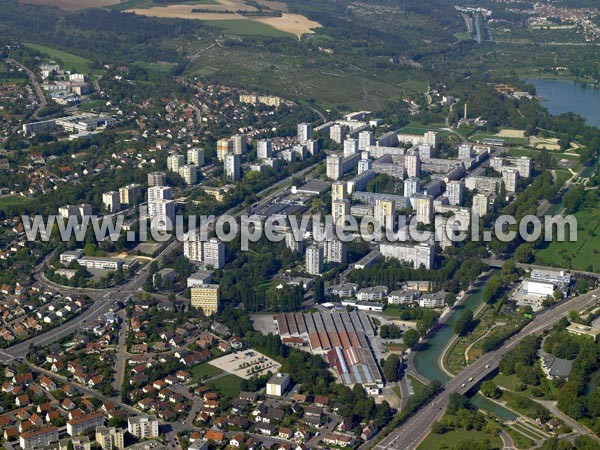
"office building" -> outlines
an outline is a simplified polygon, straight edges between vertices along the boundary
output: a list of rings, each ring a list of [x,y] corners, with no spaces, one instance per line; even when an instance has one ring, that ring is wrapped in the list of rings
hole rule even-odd
[[[205,285],[190,288],[191,302],[191,306],[198,309],[201,309],[205,316],[210,316],[218,312],[220,304],[220,298],[219,285],[215,284],[209,284]]]
[[[225,175],[228,180],[233,181],[239,180],[241,177],[241,171],[240,154],[235,154],[230,153],[225,156],[224,161],[224,165]]]
[[[183,179],[187,185],[193,185],[197,183],[197,165],[186,164],[186,165],[181,166],[179,170],[179,174]]]
[[[412,197],[421,192],[421,182],[419,178],[414,177],[410,177],[404,180],[404,190],[403,195],[406,197]]]
[[[291,383],[291,378],[289,374],[281,373],[277,373],[272,376],[267,383],[266,388],[266,394],[272,396],[282,396]]]
[[[187,150],[187,164],[192,165],[199,167],[203,166],[205,162],[205,152],[203,148],[194,147]]]
[[[221,139],[217,141],[217,147],[216,151],[217,153],[217,157],[219,161],[224,161],[226,155],[233,152],[233,140],[229,139]]]
[[[111,191],[103,193],[102,198],[103,204],[106,210],[110,213],[114,213],[120,210],[121,207],[120,202],[120,196],[119,192],[114,191]]]
[[[140,185],[136,184],[130,184],[119,189],[120,205],[137,205],[141,198],[142,191]]]
[[[344,145],[344,149],[343,151],[344,157],[350,156],[355,154],[358,153],[359,146],[358,145],[358,140],[353,138],[347,138],[346,140],[345,138],[343,145]]]
[[[167,169],[172,172],[179,173],[179,169],[185,164],[185,159],[183,155],[176,154],[174,155],[169,155],[167,158]]]
[[[165,186],[166,184],[166,174],[163,172],[152,172],[147,175],[148,181],[148,187],[161,186]]]
[[[312,125],[309,123],[300,123],[297,127],[297,138],[298,142],[303,143],[307,141],[312,138]]]
[[[224,267],[225,263],[225,244],[216,238],[212,238],[207,241],[202,243],[202,260],[204,265],[209,266],[215,269],[219,269]]]
[[[419,153],[411,150],[406,153],[404,161],[406,172],[409,177],[419,177],[421,170],[421,162],[420,158]]]
[[[269,139],[263,139],[258,141],[257,146],[257,155],[258,159],[264,159],[271,158],[272,156],[272,141]]]
[[[323,272],[324,256],[324,250],[322,246],[312,245],[306,249],[305,261],[306,267],[306,272],[312,275],[319,275]]]
[[[145,415],[141,416],[128,417],[128,432],[139,439],[147,439],[151,438],[158,437],[159,433],[159,427],[158,420],[156,417]]]
[[[463,200],[465,188],[464,182],[459,180],[451,180],[446,185],[446,196],[450,204],[454,206],[460,206]]]
[[[104,450],[121,450],[125,448],[124,443],[124,431],[122,428],[101,426],[96,428],[95,439],[98,445]]]

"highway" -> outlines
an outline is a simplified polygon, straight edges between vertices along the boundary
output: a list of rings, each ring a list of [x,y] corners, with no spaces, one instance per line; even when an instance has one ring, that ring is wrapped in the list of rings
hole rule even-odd
[[[503,346],[496,350],[485,354],[461,372],[444,386],[443,390],[426,404],[405,422],[372,448],[379,449],[400,449],[405,450],[416,449],[429,433],[431,424],[440,419],[444,412],[450,395],[454,393],[464,394],[492,372],[497,369],[499,361],[525,337],[534,334],[538,334],[550,329],[562,318],[567,316],[571,310],[583,310],[592,302],[597,302],[596,296],[600,295],[600,289],[596,289],[585,294],[565,301],[540,313],[518,333],[506,341]]]

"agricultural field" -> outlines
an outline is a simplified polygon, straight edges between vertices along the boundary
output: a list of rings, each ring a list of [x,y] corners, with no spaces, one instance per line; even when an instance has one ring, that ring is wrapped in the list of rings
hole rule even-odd
[[[26,46],[43,54],[54,60],[59,61],[65,70],[74,70],[80,73],[89,73],[90,69],[89,65],[90,61],[86,59],[73,54],[69,53],[53,48],[37,44],[25,43]]]
[[[18,0],[22,3],[49,6],[53,6],[66,11],[74,11],[92,8],[96,8],[109,6],[119,2],[119,0]]]

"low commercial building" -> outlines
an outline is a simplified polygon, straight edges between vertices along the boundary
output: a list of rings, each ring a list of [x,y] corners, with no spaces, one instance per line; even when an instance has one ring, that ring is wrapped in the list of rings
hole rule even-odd
[[[600,329],[598,328],[587,326],[580,324],[572,323],[567,327],[567,331],[573,334],[581,336],[587,336],[592,338],[596,343],[600,335]]]

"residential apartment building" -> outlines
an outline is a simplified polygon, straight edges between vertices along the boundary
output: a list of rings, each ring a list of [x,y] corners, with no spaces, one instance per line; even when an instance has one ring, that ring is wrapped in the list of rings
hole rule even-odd
[[[22,433],[19,438],[19,444],[22,449],[29,450],[38,447],[43,447],[59,440],[59,435],[58,428],[55,426],[45,426],[33,431]]]
[[[163,172],[152,172],[147,175],[148,183],[148,187],[161,186],[165,186],[166,184],[166,174]]]
[[[144,415],[142,416],[128,417],[128,432],[134,436],[140,439],[146,439],[151,438],[158,437],[159,433],[158,418],[151,416]]]
[[[121,450],[125,448],[124,441],[124,436],[125,432],[122,428],[110,427],[101,426],[96,428],[95,439],[98,445],[104,450]]]
[[[218,312],[220,304],[220,298],[219,285],[213,284],[209,284],[205,285],[190,288],[191,300],[191,306],[195,308],[201,309],[204,315],[210,316]]]
[[[205,152],[203,148],[195,147],[187,150],[187,164],[192,165],[199,167],[203,166],[205,162]]]
[[[312,275],[319,275],[323,272],[324,256],[324,250],[322,246],[312,245],[306,249],[305,261],[306,267],[306,272]]]
[[[114,191],[111,191],[103,193],[102,198],[103,204],[106,209],[109,213],[114,213],[120,210],[121,206],[120,200],[120,196],[119,192]]]
[[[101,412],[96,412],[98,413],[89,414],[76,418],[67,421],[67,433],[71,436],[75,436],[84,434],[91,430],[95,430],[96,428],[104,425],[104,414]]]
[[[119,188],[119,196],[121,205],[137,205],[140,201],[142,192],[140,184],[129,184],[129,185]]]

